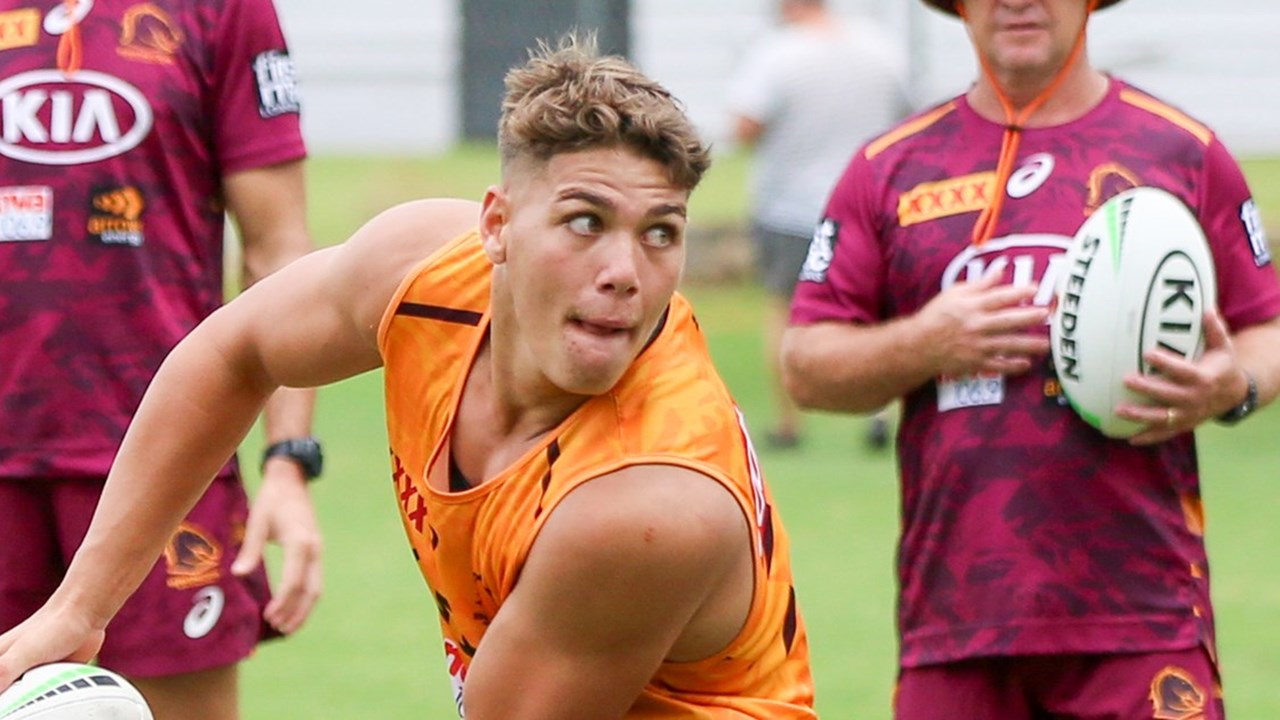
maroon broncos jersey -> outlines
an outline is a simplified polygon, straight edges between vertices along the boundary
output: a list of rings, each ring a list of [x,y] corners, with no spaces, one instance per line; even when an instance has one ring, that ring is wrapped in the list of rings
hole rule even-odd
[[[1022,376],[940,377],[907,395],[898,443],[903,521],[899,552],[901,663],[909,667],[982,656],[1139,651],[1214,646],[1194,435],[1188,434],[1151,448],[1106,438],[1079,419],[1062,397],[1049,359]],[[970,240],[976,217],[996,191],[994,165],[1000,153],[1002,126],[979,117],[962,97],[920,114],[862,148],[835,189],[805,262],[791,313],[794,325],[828,321],[872,323],[916,312],[941,291],[999,265],[1010,282],[1039,284],[1035,303],[1050,303],[1070,238],[1095,208],[1121,190],[1140,185],[1163,187],[1189,204],[1210,238],[1218,275],[1219,307],[1234,331],[1280,315],[1280,291],[1256,207],[1237,164],[1209,129],[1160,101],[1113,78],[1106,98],[1085,116],[1064,125],[1025,130],[1003,210],[994,238],[976,247]]]
[[[294,73],[275,11],[269,0],[209,0],[201,2],[79,0],[73,19],[61,0],[8,3],[0,14],[0,427],[0,477],[104,475],[148,382],[170,348],[222,302],[223,206],[221,176],[303,157]],[[75,22],[81,37],[82,62],[72,73],[59,70],[56,48]]]

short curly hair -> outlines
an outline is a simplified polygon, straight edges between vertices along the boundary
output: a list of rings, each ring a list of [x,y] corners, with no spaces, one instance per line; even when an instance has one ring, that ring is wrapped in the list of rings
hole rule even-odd
[[[505,78],[506,89],[498,131],[498,143],[504,169],[517,158],[530,157],[543,162],[560,153],[623,146],[663,164],[673,185],[692,191],[710,165],[710,153],[680,103],[667,89],[645,75],[623,57],[598,55],[595,36],[568,33],[553,46],[541,39],[525,64],[509,71]]]

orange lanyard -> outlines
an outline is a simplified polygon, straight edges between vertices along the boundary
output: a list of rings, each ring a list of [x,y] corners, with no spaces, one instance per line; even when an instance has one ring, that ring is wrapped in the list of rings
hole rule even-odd
[[[59,39],[56,55],[58,69],[70,76],[81,68],[83,56],[83,46],[76,11],[80,0],[64,0],[63,4],[67,18],[68,26]]]
[[[1069,56],[1049,86],[1022,109],[1015,111],[1012,102],[998,81],[983,53],[977,52],[983,71],[990,80],[1005,114],[1005,122],[991,203],[981,211],[972,232],[972,243],[979,247],[994,235],[1006,195],[1005,186],[1012,174],[1026,121],[1050,98],[1062,83],[1082,52],[1086,29],[1082,27]],[[1090,0],[1085,24],[1097,5],[1097,0]],[[958,9],[963,13],[963,4],[957,4]]]

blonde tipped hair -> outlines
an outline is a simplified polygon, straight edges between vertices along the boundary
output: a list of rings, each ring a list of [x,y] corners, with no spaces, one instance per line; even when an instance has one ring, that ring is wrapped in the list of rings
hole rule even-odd
[[[545,161],[558,154],[599,148],[624,147],[663,164],[673,185],[690,191],[696,186],[711,162],[709,153],[676,97],[620,56],[599,56],[594,35],[582,36],[575,32],[563,36],[554,47],[541,40],[525,64],[509,71],[504,79],[506,89],[498,131],[498,142],[504,170],[519,157]]]

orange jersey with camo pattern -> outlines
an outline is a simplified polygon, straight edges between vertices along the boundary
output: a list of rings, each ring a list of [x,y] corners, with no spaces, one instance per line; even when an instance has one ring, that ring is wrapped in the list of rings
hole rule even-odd
[[[806,633],[795,603],[787,536],[776,515],[735,404],[715,370],[687,300],[676,294],[660,331],[611,392],[590,399],[519,460],[497,476],[467,491],[445,492],[430,488],[425,475],[445,449],[466,376],[487,332],[492,267],[475,232],[459,237],[417,266],[404,281],[380,322],[379,343],[385,366],[386,407],[395,488],[404,526],[423,574],[437,601],[449,670],[458,704],[469,664],[490,623],[514,587],[537,534],[558,503],[578,485],[627,466],[661,463],[689,468],[716,480],[731,492],[750,521],[756,552],[754,597],[744,629],[722,652],[699,662],[663,663],[626,716],[631,719],[682,718],[815,718]]]

